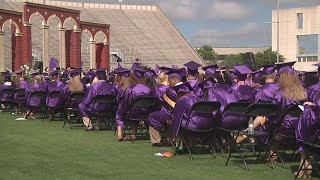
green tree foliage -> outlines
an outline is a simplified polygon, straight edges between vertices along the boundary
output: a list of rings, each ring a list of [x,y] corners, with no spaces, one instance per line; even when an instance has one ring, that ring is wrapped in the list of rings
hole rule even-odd
[[[223,65],[230,67],[234,67],[232,66],[239,64],[243,64],[244,62],[244,60],[242,54],[233,54],[229,55],[225,57]]]
[[[215,56],[216,58],[216,54],[213,49],[211,45],[203,45],[201,48],[197,49],[197,51],[202,58],[209,64],[213,64],[216,63]]]
[[[264,51],[265,52],[260,52],[255,55],[255,58],[256,66],[259,68],[263,67],[264,65],[275,64],[277,61],[277,52],[271,50],[273,49],[270,48]],[[279,57],[279,61],[282,62],[284,61],[284,58],[281,54]]]

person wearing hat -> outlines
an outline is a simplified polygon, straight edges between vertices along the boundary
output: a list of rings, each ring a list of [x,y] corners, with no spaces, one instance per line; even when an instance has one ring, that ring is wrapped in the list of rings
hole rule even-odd
[[[263,72],[264,85],[261,87],[255,89],[255,102],[273,102],[276,93],[279,89],[279,87],[277,83],[275,82],[276,76],[276,69],[275,65],[267,65],[263,67],[262,74]]]
[[[199,80],[199,73],[198,68],[202,66],[200,64],[193,61],[191,61],[183,65],[187,68],[187,80],[190,84],[192,88],[194,88],[198,82]]]
[[[50,73],[51,79],[52,77],[52,82],[49,82],[47,85],[47,89],[49,93],[52,92],[58,91],[62,92],[63,88],[64,90],[65,85],[66,84],[61,81],[60,80],[60,70],[55,70]],[[54,112],[54,108],[62,106],[65,102],[65,98],[63,96],[55,97],[51,97],[47,96],[46,105],[49,108],[50,120],[54,120],[54,116],[56,112]]]
[[[3,73],[4,83],[0,85],[1,99],[2,102],[12,102],[14,100],[14,96],[11,94],[3,94],[2,91],[4,90],[11,89],[15,89],[15,87],[11,79],[11,73],[8,71],[7,71]],[[9,105],[10,104],[5,103],[4,105],[3,103],[4,106],[6,110]]]
[[[27,106],[31,108],[27,109],[26,116],[25,114],[24,119],[28,119],[28,118],[30,115],[32,119],[36,119],[35,118],[33,115],[33,111],[34,109],[30,107],[39,107],[37,106],[41,105],[41,98],[39,97],[31,97],[31,93],[34,92],[47,92],[47,89],[42,76],[40,75],[36,75],[32,74],[33,78],[31,82],[26,89],[26,98]],[[37,71],[36,73],[38,73]]]
[[[236,65],[235,67],[234,65],[235,83],[237,84],[235,84],[231,87],[230,92],[233,93],[237,100],[238,101],[246,101],[253,102],[254,100],[254,89],[250,86],[246,84],[247,75],[253,72],[245,65]]]
[[[85,96],[83,100],[79,105],[79,107],[83,121],[84,124],[87,130],[93,130],[93,123],[92,125],[91,120],[89,117],[90,114],[95,111],[106,111],[104,110],[111,107],[106,106],[108,105],[98,103],[94,103],[93,98],[98,95],[106,95],[108,94],[116,96],[114,85],[106,81],[107,77],[106,70],[104,69],[98,69],[96,72],[96,76],[97,82],[93,83],[86,92]],[[95,124],[95,128],[100,129],[101,121],[101,119],[97,119],[97,124]]]
[[[121,102],[124,95],[125,90],[130,87],[132,82],[131,81],[131,71],[127,69],[121,68],[119,68],[117,72],[116,79],[115,83],[114,83],[116,91],[117,101],[120,102]]]
[[[70,78],[66,85],[65,86],[62,92],[62,96],[67,100],[68,98],[72,93],[83,92],[85,91],[85,86],[81,81],[81,70],[77,69],[75,69],[70,71]],[[80,102],[66,102],[69,104],[69,108],[78,108],[78,106]]]
[[[177,141],[180,137],[182,130],[186,128],[189,129],[206,129],[213,128],[216,123],[217,125],[217,122],[215,122],[215,118],[213,114],[208,115],[208,114],[202,115],[204,114],[195,114],[197,113],[192,114],[192,115],[187,127],[186,126],[192,106],[196,103],[202,101],[203,99],[198,97],[194,92],[189,82],[187,82],[175,87],[176,89],[177,94],[181,94],[181,98],[178,100],[172,113],[172,127],[173,139],[175,139],[177,144]]]
[[[171,108],[164,104],[166,103],[163,97],[163,96],[169,88],[169,86],[168,75],[160,70],[158,75],[157,80],[158,85],[153,88],[152,91],[154,95],[158,101],[160,105],[160,110],[155,112],[149,113],[151,114],[147,117],[147,121],[149,125],[149,128],[150,140],[153,146],[160,146],[162,145],[160,131],[166,124],[170,117],[171,112]]]
[[[132,101],[135,98],[139,96],[145,96],[150,95],[152,94],[151,89],[147,86],[146,85],[145,70],[143,69],[137,69],[133,70],[133,75],[131,79],[131,86],[127,88],[123,94],[123,98],[122,99],[119,103],[118,109],[116,114],[116,118],[118,134],[118,141],[126,140],[130,140],[134,141],[136,138],[137,129],[137,125],[133,125],[132,127],[131,136],[129,137],[123,137],[124,118],[129,109],[129,105]],[[138,117],[145,113],[144,109],[135,109],[135,113],[133,115],[132,113],[132,118]]]

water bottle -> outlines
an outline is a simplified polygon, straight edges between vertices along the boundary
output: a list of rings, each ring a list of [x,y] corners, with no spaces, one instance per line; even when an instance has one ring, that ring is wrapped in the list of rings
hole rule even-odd
[[[250,135],[254,134],[254,127],[253,122],[253,118],[250,118],[248,125],[248,134],[252,134]]]

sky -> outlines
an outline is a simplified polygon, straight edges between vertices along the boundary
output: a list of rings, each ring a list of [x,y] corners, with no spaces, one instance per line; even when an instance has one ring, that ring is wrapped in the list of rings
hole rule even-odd
[[[256,47],[271,46],[271,28],[272,10],[277,8],[277,0],[121,0],[123,4],[158,4],[183,35],[194,47],[199,47],[205,44],[209,44],[214,47]],[[302,7],[320,5],[320,0],[280,0],[280,8],[285,8]],[[119,3],[120,0],[94,0],[97,1],[111,3]],[[83,0],[88,2],[91,0]]]
[[[277,8],[277,0],[158,0],[158,3],[161,7],[182,33],[194,47],[198,47],[204,44],[209,44],[215,47],[254,47],[271,46],[271,28],[272,10]],[[310,6],[320,5],[320,0],[280,0],[280,8],[288,8]]]

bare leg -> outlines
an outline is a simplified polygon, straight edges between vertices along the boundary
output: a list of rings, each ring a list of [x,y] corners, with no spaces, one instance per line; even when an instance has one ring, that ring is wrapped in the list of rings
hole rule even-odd
[[[150,139],[152,144],[159,144],[161,141],[161,137],[159,131],[150,126],[149,125],[149,129]]]
[[[123,139],[123,130],[122,126],[117,126],[118,137],[118,141],[122,141]]]
[[[300,164],[299,168],[301,165],[303,170],[301,170],[297,177],[299,178],[306,179],[311,178],[312,170],[312,166],[311,161],[308,157],[305,162],[302,161],[306,158],[306,154],[303,152],[302,151],[301,156]],[[298,172],[293,173],[296,175],[297,175]]]

